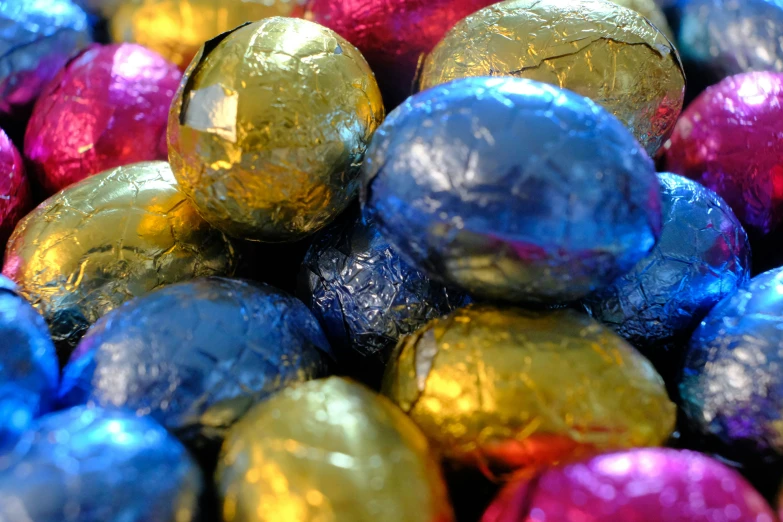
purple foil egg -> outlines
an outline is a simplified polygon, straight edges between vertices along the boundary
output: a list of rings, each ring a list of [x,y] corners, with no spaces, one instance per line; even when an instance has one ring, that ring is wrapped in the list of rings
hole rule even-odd
[[[10,236],[19,220],[32,208],[32,197],[22,158],[16,148],[6,134],[0,129],[0,247],[4,248],[6,242]]]

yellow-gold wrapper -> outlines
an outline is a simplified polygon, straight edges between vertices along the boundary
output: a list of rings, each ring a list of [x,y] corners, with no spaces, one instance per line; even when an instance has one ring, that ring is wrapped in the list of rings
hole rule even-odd
[[[53,338],[63,350],[75,346],[84,331],[99,318],[124,302],[165,285],[201,276],[233,274],[236,262],[233,246],[223,234],[203,220],[179,189],[167,162],[146,162],[113,169],[78,182],[46,200],[19,223],[7,245],[3,273],[17,283],[20,292],[48,321]]]
[[[223,521],[230,522],[451,522],[453,518],[439,466],[430,453],[427,439],[406,415],[385,398],[352,381],[335,377],[293,386],[255,407],[231,429],[224,443],[216,475],[217,488],[222,498]]]
[[[187,71],[171,109],[168,132],[170,161],[180,185],[205,219],[229,234],[247,239],[272,242],[295,241],[318,230],[344,210],[357,193],[359,168],[368,142],[385,115],[380,93],[372,71],[356,48],[331,30],[305,20],[275,17],[241,27],[206,43]]]
[[[607,0],[508,0],[483,9],[464,19],[453,28],[425,59],[419,85],[422,90],[460,78],[476,76],[516,76],[553,84],[590,98],[625,123],[650,155],[655,155],[670,134],[683,106],[685,77],[678,54],[667,37],[637,12]]]
[[[305,0],[104,0],[100,9],[109,21],[109,30],[113,41],[138,43],[157,52],[183,69],[187,67],[205,41],[209,40],[244,23],[274,16],[302,16]]]
[[[610,0],[619,5],[636,11],[646,18],[658,28],[670,41],[674,42],[674,36],[666,17],[661,8],[654,0]]]
[[[586,316],[570,310],[539,312],[483,306],[470,306],[433,321],[400,343],[384,375],[383,392],[405,411],[445,457],[467,465],[475,465],[493,479],[536,466],[553,464],[608,450],[659,445],[671,435],[675,421],[675,405],[669,400],[662,379],[647,360],[613,332]]]

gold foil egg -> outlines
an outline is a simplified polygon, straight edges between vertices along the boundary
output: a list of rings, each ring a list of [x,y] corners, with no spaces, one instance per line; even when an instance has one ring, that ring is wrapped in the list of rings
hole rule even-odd
[[[477,76],[516,76],[553,84],[590,98],[625,123],[650,155],[654,155],[669,136],[681,111],[684,97],[685,77],[678,54],[668,39],[639,13],[606,0],[508,0],[483,9],[464,19],[453,28],[426,58],[420,78],[421,90],[459,78]]]
[[[660,30],[670,41],[674,42],[674,36],[666,17],[660,6],[653,0],[610,0],[619,5],[634,10],[646,18]]]
[[[405,411],[446,458],[477,467],[492,478],[536,466],[561,462],[608,450],[659,445],[671,435],[675,421],[675,405],[669,400],[662,380],[651,364],[620,337],[590,318],[570,310],[539,312],[481,306],[470,306],[433,321],[399,343],[384,376],[383,392]]]
[[[354,382],[336,376],[291,387],[255,407],[231,429],[224,443],[216,477],[218,491],[223,498],[223,521],[231,522],[451,522],[453,518],[439,466],[430,454],[427,440],[409,418],[385,398]]]
[[[370,68],[355,47],[329,29],[305,20],[275,17],[244,26],[206,43],[186,72],[169,117],[169,158],[180,185],[205,219],[227,233],[241,238],[273,242],[294,241],[318,230],[344,210],[357,193],[359,168],[368,142],[385,115],[380,92]]]
[[[201,276],[233,274],[236,260],[232,245],[224,235],[203,220],[178,188],[169,165],[164,162],[145,162],[113,169],[78,182],[46,200],[19,223],[9,241],[2,272],[17,283],[20,292],[47,320],[54,340],[64,348],[73,347],[87,328],[100,317],[126,301],[165,285]]]
[[[242,24],[274,16],[301,16],[304,12],[304,0],[104,0],[99,9],[109,20],[109,30],[113,41],[138,43],[157,52],[183,69],[188,65],[204,42]]]

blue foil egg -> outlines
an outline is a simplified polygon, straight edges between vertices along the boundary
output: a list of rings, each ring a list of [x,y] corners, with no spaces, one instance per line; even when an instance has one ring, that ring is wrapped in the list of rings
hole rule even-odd
[[[376,227],[373,220],[354,210],[346,217],[320,234],[312,244],[305,257],[300,274],[299,294],[321,323],[335,353],[339,371],[371,385],[378,385],[392,350],[400,337],[412,333],[428,321],[446,314],[456,308],[467,304],[468,300],[464,293],[451,291],[404,262]]]
[[[661,185],[663,223],[661,238],[653,251],[630,271],[608,287],[587,297],[583,303],[590,314],[612,328],[639,349],[660,367],[681,367],[681,348],[707,313],[723,298],[748,281],[750,276],[750,248],[747,235],[731,209],[718,195],[698,183],[674,174],[660,173],[659,178]]]
[[[715,445],[722,454],[736,460],[752,460],[783,456],[783,267],[755,276],[749,284],[723,300],[709,313],[694,333],[688,348],[683,376],[679,388],[683,410],[690,429],[704,437],[707,442]]]
[[[0,116],[23,117],[44,87],[64,65],[69,58],[83,49],[91,42],[90,29],[86,12],[69,0],[2,0],[0,4]]]
[[[660,197],[653,162],[621,122],[585,97],[546,84],[517,78],[481,77],[458,80],[417,94],[392,112],[374,136],[363,167],[362,203],[383,234],[409,263],[448,285],[461,288],[478,298],[549,304],[576,300],[609,283],[630,269],[653,248],[661,229]]]
[[[55,349],[50,337],[48,328],[44,320],[30,304],[15,293],[15,284],[5,277],[0,275],[0,451],[8,448],[38,415],[48,412],[52,406],[57,393],[59,371]]]
[[[215,456],[226,430],[254,404],[288,385],[326,374],[330,355],[329,345],[316,319],[302,302],[269,286],[222,278],[205,278],[166,287],[129,302],[99,320],[82,340],[64,370],[60,399],[65,406],[83,404],[129,408],[139,415],[151,415],[209,462]]]
[[[9,522],[188,522],[196,519],[202,484],[201,472],[184,447],[151,418],[139,418],[131,412],[79,407],[41,417],[22,438],[11,453],[0,461],[0,521]]]

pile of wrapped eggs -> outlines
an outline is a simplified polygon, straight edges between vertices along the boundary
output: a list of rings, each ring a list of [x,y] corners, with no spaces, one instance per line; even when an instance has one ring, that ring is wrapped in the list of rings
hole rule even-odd
[[[778,0],[147,0],[0,0],[0,244],[4,246],[0,292],[0,522],[781,522],[783,517],[783,166],[783,2]]]

